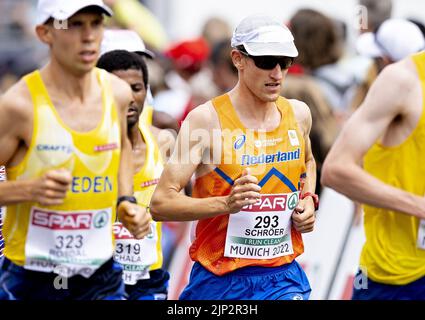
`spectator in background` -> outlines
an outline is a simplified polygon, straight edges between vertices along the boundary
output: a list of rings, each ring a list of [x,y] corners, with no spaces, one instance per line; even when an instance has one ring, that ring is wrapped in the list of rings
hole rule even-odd
[[[151,11],[146,8],[139,0],[106,0],[105,3],[111,7],[114,13],[113,21],[110,21],[110,24],[119,26],[126,29],[130,29],[136,31],[144,40],[148,46],[156,50],[161,51],[167,47],[168,43],[168,38],[164,28],[160,22]]]
[[[175,44],[164,52],[165,57],[169,59],[172,68],[165,76],[165,82],[168,88],[158,93],[155,97],[155,109],[166,112],[173,116],[177,121],[181,122],[193,107],[206,101],[210,93],[202,92],[210,88],[210,82],[198,74],[203,69],[210,54],[210,48],[207,42],[202,38],[195,38],[197,39],[183,41]]]
[[[390,18],[392,14],[393,5],[392,4],[392,0],[378,0],[380,1],[372,0],[359,0],[359,5],[364,6],[367,10],[366,23],[366,28],[361,28],[360,32],[372,32],[376,31],[379,26],[386,20]]]
[[[425,37],[425,25],[420,21],[414,18],[411,18],[407,19],[407,20],[415,24],[421,31],[424,37]]]
[[[230,39],[232,35],[232,31],[230,25],[226,21],[219,17],[211,17],[204,23],[201,34],[204,39],[208,42],[211,48],[212,48],[217,44],[225,40]]]
[[[419,52],[425,48],[425,38],[419,27],[410,21],[402,19],[389,19],[383,23],[375,32],[364,33],[358,38],[356,46],[358,52],[362,55],[372,58],[374,62],[372,70],[374,73],[370,72],[370,76],[360,85],[352,102],[351,108],[354,110],[362,103],[370,87],[378,74],[388,65],[401,60],[411,54]]]
[[[214,84],[215,84],[219,92],[218,94],[222,94],[228,92],[235,86],[238,81],[238,72],[232,61],[231,56],[228,52],[231,52],[230,40],[230,39],[225,39],[217,43],[213,48],[210,60],[211,72],[212,70]]]
[[[297,11],[290,21],[290,28],[294,35],[295,41],[300,54],[296,61],[303,67],[305,73],[312,75],[317,81],[330,106],[334,111],[336,116],[342,120],[346,117],[350,99],[353,95],[356,82],[354,76],[339,65],[338,62],[342,55],[343,51],[343,42],[340,34],[333,20],[318,11],[310,9],[302,9]]]

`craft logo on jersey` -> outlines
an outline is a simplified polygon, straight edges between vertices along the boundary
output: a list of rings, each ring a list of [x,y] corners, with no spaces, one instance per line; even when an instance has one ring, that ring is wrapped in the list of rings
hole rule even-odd
[[[234,143],[234,149],[237,150],[239,149],[245,144],[246,140],[246,136],[243,134],[244,135],[239,136]]]
[[[36,226],[43,227],[48,229],[57,230],[87,230],[91,228],[93,213],[91,212],[85,212],[65,213],[61,212],[47,211],[40,209],[34,209],[32,219],[32,224]]]
[[[255,204],[247,206],[243,208],[244,211],[253,212],[257,212],[268,211],[266,212],[275,211],[285,211],[287,207],[291,210],[295,208],[298,203],[298,196],[296,192],[292,194],[281,194],[261,195],[261,199],[260,197]],[[288,198],[289,195],[289,200]]]
[[[44,144],[39,144],[36,146],[36,150],[40,152],[63,152],[67,154],[68,154],[72,153],[74,149],[73,145],[64,145]]]

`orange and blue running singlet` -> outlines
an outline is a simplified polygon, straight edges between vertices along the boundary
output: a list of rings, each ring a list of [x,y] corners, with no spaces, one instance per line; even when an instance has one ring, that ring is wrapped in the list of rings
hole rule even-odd
[[[72,173],[72,182],[63,204],[47,207],[34,202],[22,203],[8,206],[4,223],[5,253],[6,258],[16,265],[26,269],[41,272],[54,272],[66,277],[78,274],[88,278],[107,261],[112,258],[114,244],[112,226],[116,218],[115,210],[118,188],[118,172],[120,160],[121,138],[119,119],[106,71],[95,69],[96,75],[102,90],[102,117],[97,127],[88,132],[77,132],[68,127],[62,120],[55,109],[39,72],[36,71],[24,77],[32,98],[34,107],[34,122],[32,139],[24,159],[16,167],[7,167],[8,179],[12,181],[33,179],[42,176],[47,170],[65,168]]]
[[[261,199],[256,204],[246,207],[238,213],[230,215],[224,211],[222,215],[213,218],[200,220],[193,227],[193,237],[190,252],[191,259],[198,262],[205,268],[216,275],[223,275],[247,266],[277,267],[290,263],[305,250],[300,232],[291,227],[291,215],[298,202],[302,181],[306,176],[305,159],[305,144],[290,103],[281,96],[276,103],[281,116],[281,121],[278,127],[271,131],[265,132],[249,130],[241,123],[228,95],[226,94],[211,100],[220,120],[222,139],[221,162],[214,170],[203,176],[197,178],[193,190],[193,196],[200,198],[228,195],[235,180],[239,178],[244,168],[250,168],[252,175],[256,176],[261,187]]]

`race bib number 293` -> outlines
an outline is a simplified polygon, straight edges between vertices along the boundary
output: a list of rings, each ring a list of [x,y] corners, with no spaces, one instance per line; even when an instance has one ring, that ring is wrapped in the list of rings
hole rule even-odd
[[[226,238],[225,251],[224,255],[228,257],[254,259],[271,259],[287,255],[293,254],[293,250],[291,234],[291,218],[293,211],[298,203],[299,196],[298,192],[284,194],[265,194],[253,205],[247,206],[237,213],[229,215],[229,221]]]

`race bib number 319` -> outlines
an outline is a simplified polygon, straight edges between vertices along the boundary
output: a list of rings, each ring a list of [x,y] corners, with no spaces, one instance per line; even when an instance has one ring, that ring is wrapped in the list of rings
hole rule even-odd
[[[135,239],[127,229],[120,223],[115,223],[113,227],[116,243],[114,256],[114,260],[122,265],[123,269],[123,277],[125,284],[134,285],[138,280],[150,278],[149,271],[150,266],[158,261],[157,247],[158,235],[156,231],[156,222],[151,221],[151,233],[147,235],[144,239],[139,240]]]
[[[291,218],[293,211],[298,203],[299,196],[298,192],[284,194],[272,194],[262,195],[256,204],[245,207],[238,213],[230,215],[226,238],[225,251],[224,256],[236,258],[259,259],[271,259],[287,255],[293,254],[293,249],[291,235]]]

